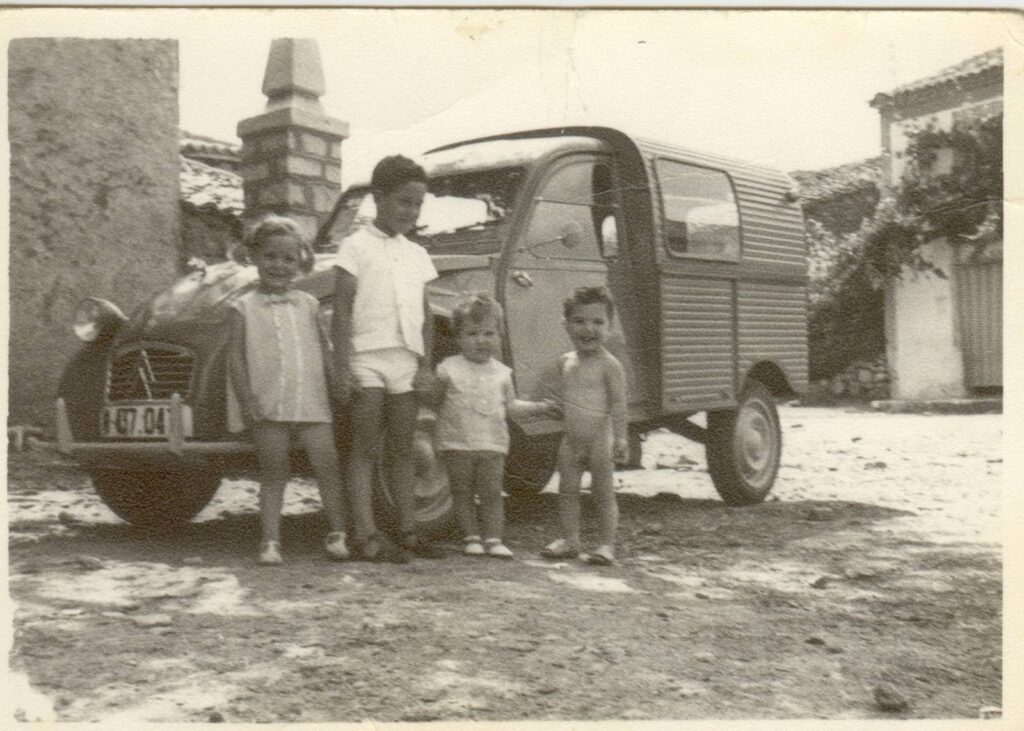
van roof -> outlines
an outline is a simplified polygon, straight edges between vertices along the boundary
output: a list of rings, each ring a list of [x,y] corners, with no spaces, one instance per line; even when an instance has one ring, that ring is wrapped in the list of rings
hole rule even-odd
[[[460,142],[434,149],[425,154],[427,172],[431,175],[443,174],[451,170],[464,170],[514,166],[528,163],[557,150],[568,148],[579,151],[608,151],[608,147],[599,138],[579,135],[556,135],[543,137],[529,137],[509,136]]]

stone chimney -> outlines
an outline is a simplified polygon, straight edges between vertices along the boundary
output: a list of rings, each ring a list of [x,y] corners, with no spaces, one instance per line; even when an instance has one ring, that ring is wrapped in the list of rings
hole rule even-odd
[[[319,100],[325,90],[323,71],[317,44],[314,39],[283,38],[272,41],[262,87],[267,103],[264,113],[238,122],[237,133],[242,140],[242,170],[246,221],[253,221],[268,213],[287,215],[301,225],[310,242],[329,213],[340,191],[341,159],[341,143],[348,135],[348,123],[326,116]]]

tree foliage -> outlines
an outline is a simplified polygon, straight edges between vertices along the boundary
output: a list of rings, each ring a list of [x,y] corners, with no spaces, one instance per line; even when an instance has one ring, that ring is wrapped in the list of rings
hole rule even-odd
[[[976,251],[1002,235],[1002,114],[960,121],[948,130],[937,129],[933,123],[907,132],[909,140],[905,153],[906,165],[899,185],[881,199],[873,215],[851,234],[834,233],[812,219],[807,220],[810,249],[810,310],[811,378],[829,378],[855,361],[875,357],[885,348],[883,284],[903,277],[907,271],[926,272],[943,278],[947,275],[922,256],[921,245],[942,236],[954,246],[973,246]]]

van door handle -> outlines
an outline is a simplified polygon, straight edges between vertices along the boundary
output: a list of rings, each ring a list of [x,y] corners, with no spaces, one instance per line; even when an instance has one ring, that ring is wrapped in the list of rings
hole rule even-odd
[[[522,287],[527,288],[532,287],[534,283],[528,273],[522,270],[513,270],[510,279]]]

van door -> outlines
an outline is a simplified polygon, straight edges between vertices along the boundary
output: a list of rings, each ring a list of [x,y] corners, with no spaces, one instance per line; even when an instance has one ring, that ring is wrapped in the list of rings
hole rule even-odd
[[[564,329],[562,302],[578,286],[608,286],[608,257],[616,257],[615,242],[621,223],[612,184],[611,158],[605,155],[579,154],[565,157],[554,162],[536,189],[527,218],[514,242],[504,285],[504,299],[511,359],[517,390],[523,397],[532,394],[540,373],[557,357],[572,348]],[[622,359],[622,334],[616,317],[608,349]]]

